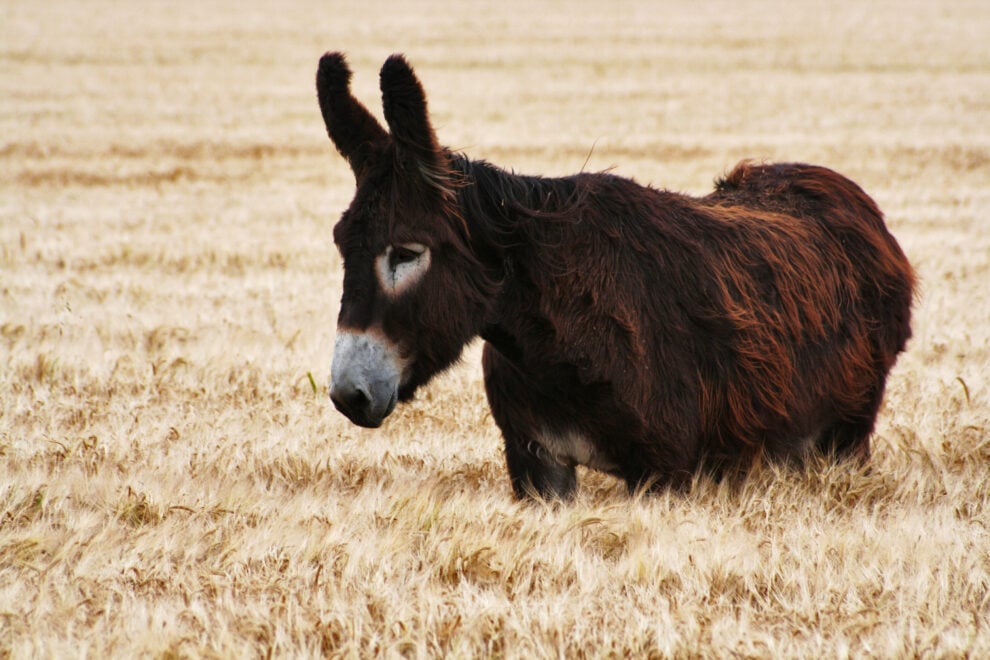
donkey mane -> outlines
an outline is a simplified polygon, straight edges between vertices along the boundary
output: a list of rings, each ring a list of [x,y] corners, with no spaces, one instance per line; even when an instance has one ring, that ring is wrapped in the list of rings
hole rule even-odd
[[[575,211],[579,210],[584,197],[584,189],[580,184],[582,175],[574,175],[558,178],[524,175],[500,168],[484,160],[473,160],[462,154],[452,156],[450,169],[456,180],[464,181],[460,187],[462,191],[459,201],[466,215],[470,215],[481,223],[496,226],[503,225],[506,220],[523,216],[535,219],[564,221],[572,219]]]
[[[450,179],[457,182],[456,209],[454,213],[465,220],[469,232],[479,239],[473,244],[494,247],[501,253],[524,244],[551,248],[560,247],[559,227],[584,222],[588,214],[588,201],[605,180],[616,177],[607,173],[583,173],[558,177],[549,177],[519,174],[499,167],[487,161],[471,159],[462,154],[454,154],[450,161]],[[546,252],[545,256],[552,258],[553,252]],[[546,266],[552,269],[553,263],[547,261]]]

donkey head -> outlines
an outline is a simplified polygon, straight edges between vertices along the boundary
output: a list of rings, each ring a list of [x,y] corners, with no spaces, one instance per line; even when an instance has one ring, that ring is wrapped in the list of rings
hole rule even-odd
[[[457,205],[459,177],[452,169],[452,153],[439,146],[429,120],[425,94],[411,67],[402,56],[392,55],[379,73],[387,131],[350,92],[350,69],[341,53],[326,53],[320,60],[316,81],[320,106],[330,139],[351,166],[357,182],[356,194],[332,232],[344,265],[343,289],[331,374],[331,400],[355,424],[377,428],[398,402],[411,398],[416,388],[456,361],[464,345],[478,330],[490,292],[480,265],[471,253],[466,225]]]

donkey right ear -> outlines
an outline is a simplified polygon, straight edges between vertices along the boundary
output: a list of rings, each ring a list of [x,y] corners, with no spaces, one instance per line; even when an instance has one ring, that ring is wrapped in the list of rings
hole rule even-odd
[[[321,57],[316,77],[316,84],[319,103],[328,134],[338,151],[349,163],[356,176],[363,170],[372,151],[371,145],[389,140],[387,132],[362,104],[352,96],[349,87],[352,73],[343,54],[338,52],[328,52]]]

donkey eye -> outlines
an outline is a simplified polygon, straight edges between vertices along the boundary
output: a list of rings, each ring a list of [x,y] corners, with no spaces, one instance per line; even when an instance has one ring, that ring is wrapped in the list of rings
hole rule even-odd
[[[393,246],[389,254],[389,264],[393,269],[401,265],[410,263],[422,256],[426,249],[425,246],[418,244],[406,244]]]

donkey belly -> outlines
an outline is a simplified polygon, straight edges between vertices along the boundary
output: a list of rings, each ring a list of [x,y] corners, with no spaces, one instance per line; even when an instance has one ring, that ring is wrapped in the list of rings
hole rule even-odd
[[[617,464],[600,449],[600,445],[594,442],[586,435],[580,432],[571,430],[563,431],[545,429],[536,433],[534,439],[550,456],[560,463],[574,465],[582,465],[596,470],[615,474],[618,469]]]
[[[505,445],[505,456],[513,489],[520,498],[535,494],[541,497],[570,497],[576,486],[575,465],[581,465],[630,480],[622,461],[628,441],[623,425],[609,401],[608,389],[603,386],[581,385],[566,365],[530,371],[523,362],[509,359],[487,343],[483,356],[486,391],[493,418],[501,431]]]
[[[570,366],[562,365],[529,368],[525,361],[508,358],[488,344],[485,348],[483,359],[486,391],[494,418],[509,443],[517,440],[545,461],[571,466],[580,465],[606,472],[615,472],[619,467],[616,457],[618,447],[624,445],[626,440],[624,430],[628,428],[619,421],[610,393],[604,386],[582,385]]]

